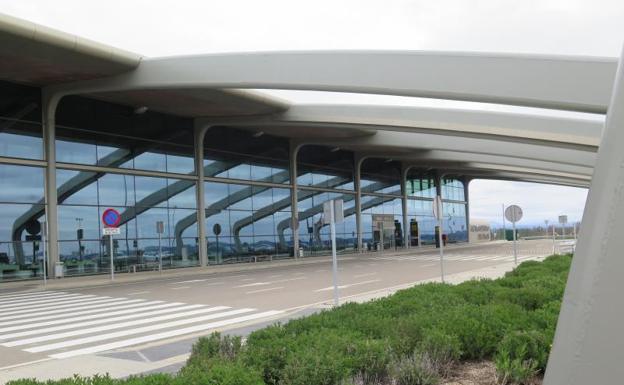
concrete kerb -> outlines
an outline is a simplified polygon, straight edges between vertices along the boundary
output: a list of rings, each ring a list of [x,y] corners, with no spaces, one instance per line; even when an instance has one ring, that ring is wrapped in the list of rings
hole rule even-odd
[[[289,266],[296,266],[321,263],[328,263],[332,260],[330,256],[320,256],[295,259],[276,260],[251,263],[241,263],[229,265],[221,265],[163,270],[162,274],[158,272],[143,272],[116,274],[115,281],[110,281],[109,274],[69,277],[54,280],[49,279],[45,288],[41,280],[32,280],[5,282],[1,283],[0,293],[19,292],[33,292],[45,290],[63,290],[138,283],[154,280],[169,280],[199,275],[207,275],[242,272]],[[416,248],[393,250],[387,250],[382,254],[386,256],[411,255],[425,254],[437,249],[433,245]],[[380,256],[379,251],[370,253],[356,253],[339,255],[340,260],[351,260],[363,257],[369,257]],[[447,246],[444,250],[460,250],[475,247],[481,247],[485,244],[456,244]],[[487,244],[492,245],[503,243],[506,241],[496,241]]]

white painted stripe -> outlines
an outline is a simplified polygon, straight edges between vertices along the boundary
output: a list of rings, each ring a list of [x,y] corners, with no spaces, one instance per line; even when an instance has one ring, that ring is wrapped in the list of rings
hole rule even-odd
[[[179,287],[174,287],[170,289],[172,290],[179,290],[190,289],[190,287],[188,286],[183,286]]]
[[[60,294],[58,295],[48,296],[32,299],[23,299],[12,301],[3,301],[0,309],[4,309],[18,306],[29,305],[34,305],[42,303],[57,301],[62,300],[66,298],[77,297],[82,296],[79,294]]]
[[[361,278],[370,276],[377,275],[377,272],[371,272],[373,273],[368,273],[355,275],[352,277],[357,278]]]
[[[29,321],[27,324],[18,325],[2,328],[0,329],[0,333],[50,326],[64,324],[70,324],[68,325],[63,325],[63,327],[79,327],[88,323],[83,321],[94,320],[99,320],[104,317],[120,315],[132,313],[127,317],[139,317],[143,315],[139,312],[148,311],[165,308],[167,311],[174,311],[177,309],[167,309],[174,306],[185,305],[179,302],[171,303],[162,303],[162,301],[154,301],[137,304],[133,304],[120,307],[118,308],[126,308],[130,307],[130,309],[121,310],[112,312],[100,313],[75,317],[56,319],[50,321],[34,322],[35,323]],[[85,313],[92,313],[99,310],[95,310],[93,311],[83,312]],[[80,325],[75,325],[74,322],[80,322]],[[63,317],[66,315],[62,315],[55,318]],[[38,333],[39,329],[34,331]]]
[[[36,343],[83,335],[134,326],[152,323],[201,314],[230,309],[230,307],[224,306],[218,306],[216,307],[199,309],[183,312],[136,320],[101,326],[76,330],[60,333],[12,341],[11,342],[3,343],[2,346],[9,347],[21,346]]]
[[[253,320],[263,318],[271,317],[283,313],[282,311],[269,311],[250,315],[210,323],[201,325],[154,334],[116,342],[59,353],[50,355],[51,358],[59,359],[72,357],[80,355],[96,353],[159,340],[213,329],[229,325]]]
[[[360,282],[349,284],[342,285],[338,286],[339,289],[343,289],[355,286],[368,284],[378,282],[382,280],[380,279],[374,279],[376,280],[371,280]],[[314,291],[317,292],[321,292],[326,291],[333,290],[334,286],[330,286],[328,287],[316,290]]]
[[[0,296],[0,301],[2,301],[2,303],[5,303],[5,300],[14,300],[25,298],[32,298],[50,296],[50,295],[67,294],[64,292],[47,291],[43,292],[39,291],[40,292],[30,292],[26,293],[14,294],[4,295]]]
[[[141,302],[145,300],[139,299],[130,300],[123,298],[115,298],[105,301],[101,301],[96,304],[77,307],[76,310],[80,310],[96,308],[100,307],[113,306],[119,304],[124,304],[134,302]],[[0,321],[14,320],[22,318],[28,318],[54,314],[63,313],[67,314],[68,309],[56,309],[56,310],[40,312],[36,313],[28,314],[23,314],[15,315],[7,317],[0,317]],[[114,307],[109,307],[109,309],[114,309]],[[3,326],[6,323],[2,323]]]
[[[126,295],[132,296],[134,295],[138,295],[150,293],[150,291],[141,291],[137,292],[127,293]]]
[[[171,283],[172,284],[185,284],[190,283],[203,282],[207,280],[208,279],[193,279],[195,280],[191,280],[175,282]]]
[[[82,297],[60,302],[57,304],[48,304],[35,307],[31,308],[16,308],[21,310],[2,311],[2,315],[9,315],[24,314],[43,311],[48,310],[61,309],[81,306],[80,304],[87,302],[90,303],[98,303],[112,300],[115,298],[107,297],[95,297],[93,298],[86,298]]]
[[[271,288],[261,289],[247,292],[244,294],[251,294],[260,293],[264,292],[277,290],[282,289],[284,289],[284,287],[273,287]]]
[[[257,282],[253,283],[236,286],[233,287],[235,288],[241,288],[258,286],[269,285],[273,284],[275,282]]]
[[[88,337],[71,340],[24,349],[24,351],[34,353],[58,349],[100,341],[136,334],[144,333],[161,329],[171,328],[188,324],[201,322],[217,318],[221,318],[253,311],[256,309],[244,308],[230,311],[192,318],[154,325],[147,326],[139,328],[115,332]]]

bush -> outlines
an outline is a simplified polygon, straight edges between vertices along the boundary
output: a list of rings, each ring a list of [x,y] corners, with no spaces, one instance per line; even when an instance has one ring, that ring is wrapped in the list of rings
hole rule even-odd
[[[390,375],[395,385],[433,385],[439,383],[439,378],[429,356],[425,353],[417,352],[409,356],[404,356],[397,359],[390,364]]]
[[[508,335],[502,340],[495,357],[495,362],[500,381],[504,384],[510,382],[521,384],[527,384],[536,374],[545,369],[549,351],[549,345],[545,336],[539,332],[534,330],[532,331],[519,331],[513,332]]]
[[[201,366],[205,368],[209,368],[212,362],[216,360],[223,361],[230,361],[235,359],[241,350],[242,346],[241,337],[237,336],[233,337],[228,335],[224,336],[217,332],[213,332],[209,337],[202,337],[193,345],[191,354],[187,362],[187,366]]]
[[[199,366],[187,366],[170,382],[166,385],[265,385],[260,373],[246,366],[239,362],[232,362],[213,360],[209,369]]]
[[[453,366],[461,358],[461,343],[455,335],[451,335],[439,330],[432,329],[425,331],[423,340],[419,344],[417,350],[430,358],[432,366],[436,373],[443,377],[448,376]]]

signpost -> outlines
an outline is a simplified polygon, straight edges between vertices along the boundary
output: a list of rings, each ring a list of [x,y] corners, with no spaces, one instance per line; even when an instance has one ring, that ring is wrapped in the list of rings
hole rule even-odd
[[[516,242],[517,240],[516,227],[516,223],[522,218],[523,214],[522,210],[519,206],[515,205],[510,205],[512,206],[507,207],[505,211],[505,215],[506,219],[512,222],[513,230],[513,245],[514,261],[517,266],[517,246]]]
[[[337,254],[336,251],[336,241],[335,224],[343,222],[344,218],[343,201],[342,199],[338,199],[334,200],[331,200],[324,202],[323,209],[323,222],[326,224],[330,224],[330,228],[332,249],[333,282],[334,303],[335,307],[339,305],[338,280]]]
[[[559,222],[562,226],[562,239],[566,240],[565,239],[565,225],[567,224],[568,220],[568,219],[567,215],[560,215],[558,218]]]
[[[157,221],[156,224],[156,230],[158,234],[158,240],[159,260],[159,271],[162,275],[162,250],[161,241],[162,235],[164,232],[164,222],[162,221]]]
[[[111,281],[115,280],[114,279],[114,248],[113,235],[119,235],[120,233],[119,225],[121,221],[121,217],[120,213],[116,209],[109,208],[103,211],[102,218],[102,223],[104,224],[104,228],[102,230],[103,235],[109,237],[109,243],[110,265]]]
[[[437,195],[433,203],[433,215],[438,222],[438,226],[439,230],[438,232],[439,242],[440,247],[439,250],[440,259],[441,279],[442,283],[444,283],[444,273],[443,246],[444,248],[443,241],[443,235],[442,237],[443,229],[443,208],[441,196]]]
[[[43,279],[44,289],[46,288],[47,284],[47,252],[46,247],[47,227],[47,223],[44,221],[42,225],[42,239],[43,265]]]

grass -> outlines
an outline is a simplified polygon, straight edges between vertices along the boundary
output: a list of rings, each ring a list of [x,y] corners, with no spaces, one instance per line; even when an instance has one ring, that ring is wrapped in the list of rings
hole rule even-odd
[[[253,332],[243,345],[239,339],[214,333],[197,341],[185,367],[175,376],[161,374],[118,380],[107,377],[75,378],[48,382],[49,385],[158,385],[162,384],[269,385],[339,385],[364,384],[433,385],[446,376],[458,361],[485,359],[495,361],[500,383],[528,384],[545,369],[572,256],[552,256],[541,262],[525,262],[501,279],[471,281],[456,285],[431,283],[400,291],[389,297],[362,304],[351,303],[284,324],[278,324]],[[42,383],[34,380],[22,380],[8,383],[12,385],[33,385]]]

